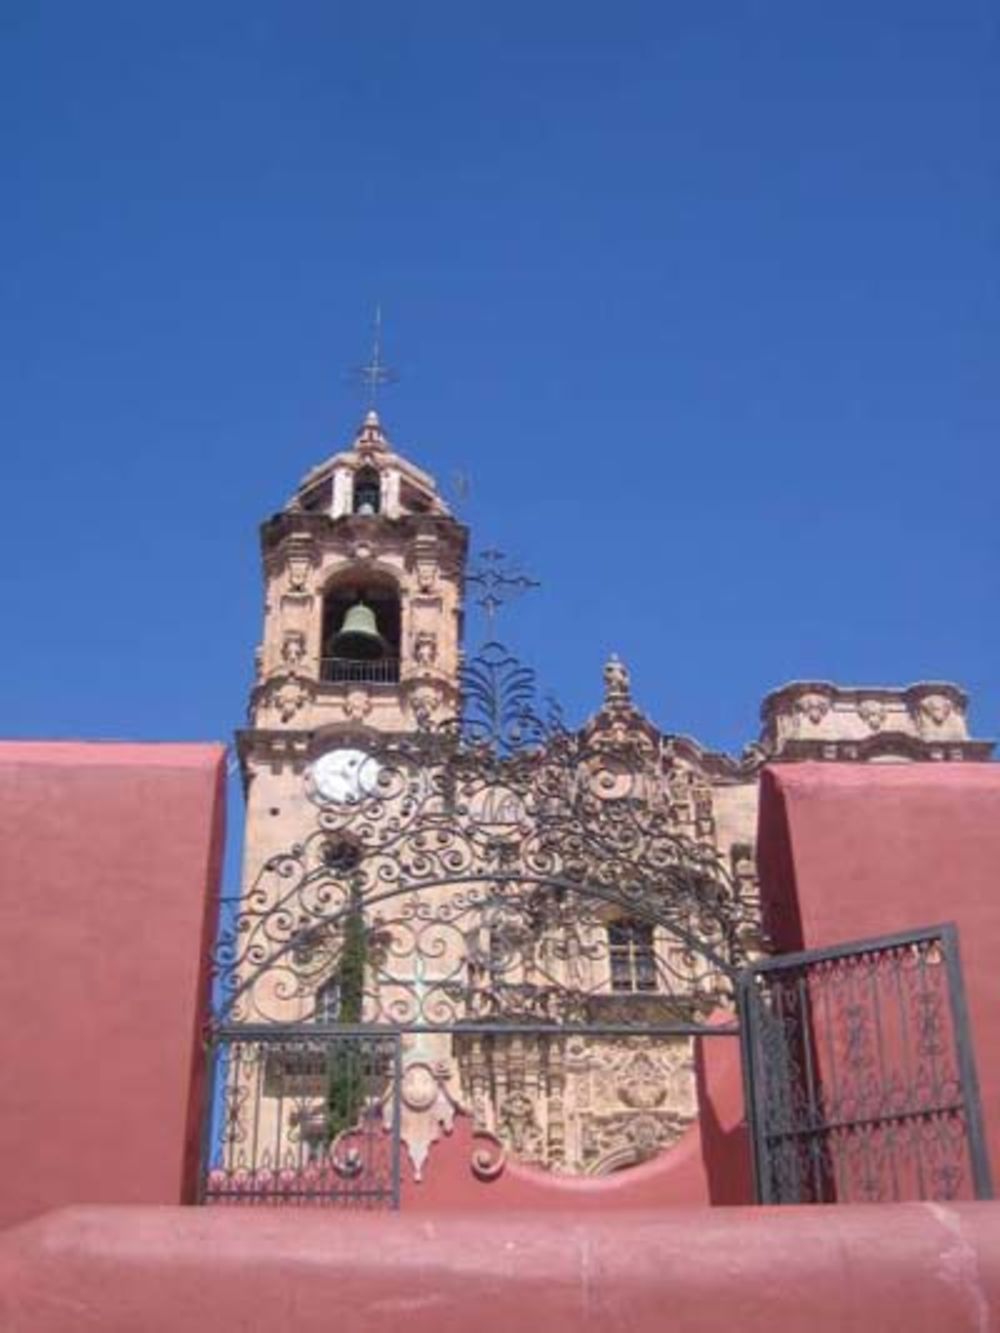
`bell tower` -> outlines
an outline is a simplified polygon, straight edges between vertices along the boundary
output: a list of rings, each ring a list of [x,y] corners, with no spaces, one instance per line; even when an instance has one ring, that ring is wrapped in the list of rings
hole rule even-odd
[[[288,503],[261,526],[264,585],[264,623],[248,710],[248,727],[237,736],[247,798],[246,869],[250,875],[270,856],[296,842],[315,821],[316,801],[325,798],[317,783],[324,756],[358,750],[367,732],[407,732],[457,712],[467,530],[449,512],[429,474],[395,452],[374,409],[367,414],[351,446],[309,471]],[[329,759],[326,785],[338,782]]]

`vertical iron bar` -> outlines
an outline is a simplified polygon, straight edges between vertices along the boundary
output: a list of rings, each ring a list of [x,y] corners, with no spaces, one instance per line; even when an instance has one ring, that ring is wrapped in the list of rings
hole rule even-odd
[[[854,1107],[854,1118],[858,1120],[868,1119],[862,1093],[863,1085],[859,1076],[863,1068],[864,1046],[864,1033],[862,1025],[863,1009],[860,999],[856,969],[866,956],[876,960],[880,955],[874,952],[869,955],[859,954],[856,959],[845,961],[844,971],[846,976],[848,1009],[855,1008],[854,1022],[857,1047],[854,1053],[856,1069],[853,1091]],[[873,1124],[870,1129],[865,1127],[861,1132],[862,1158],[866,1181],[870,1184],[873,1179],[873,1137],[879,1126]],[[850,1075],[850,1048],[845,1053],[845,1077]]]
[[[954,923],[942,927],[941,940],[945,955],[955,1043],[964,1105],[964,1117],[975,1195],[976,1199],[991,1199],[993,1195],[991,1169],[986,1147],[977,1072],[972,1050],[971,1028],[959,950],[958,932]]]
[[[806,1015],[811,1013],[811,1005],[808,999],[804,968],[795,979],[802,1025],[806,1086],[807,1113],[809,1126],[808,1143],[812,1169],[814,1201],[820,1201],[822,1197],[821,1140],[821,1118],[818,1108],[817,1090],[814,1076],[811,1033],[807,1030]]]
[[[397,1031],[393,1036],[393,1078],[392,1101],[391,1162],[391,1208],[399,1210],[401,1201],[401,1083],[402,1079],[401,1034]]]
[[[888,1090],[887,1068],[881,1009],[880,988],[880,961],[884,956],[891,967],[892,951],[888,950],[885,955],[873,955],[873,962],[871,974],[872,1010],[874,1019],[879,1075],[880,1106],[884,1113],[891,1114],[893,1108],[887,1104]],[[890,1177],[894,1199],[899,1200],[900,1194],[895,1145],[895,1139],[889,1139],[889,1157]]]
[[[206,1062],[202,1112],[203,1116],[196,1190],[196,1203],[205,1204],[213,1150],[213,1134],[218,1132],[219,1127],[216,1123],[216,1111],[217,1067],[222,1048],[216,1039],[205,1037],[203,1044],[203,1057]],[[223,1124],[225,1107],[223,1102],[221,1107]]]
[[[737,983],[737,994],[740,1017],[740,1041],[742,1054],[745,1110],[751,1150],[751,1164],[755,1198],[761,1204],[773,1202],[770,1175],[765,1161],[766,1148],[767,1116],[761,1090],[761,1079],[764,1074],[760,1057],[760,1038],[757,1006],[760,1002],[754,970],[748,968],[740,976]]]
[[[828,1055],[829,1070],[830,1100],[827,1104],[827,1117],[836,1120],[844,1120],[839,1082],[837,1076],[837,1064],[835,1048],[835,1027],[830,1010],[830,975],[820,964],[815,971],[820,992]],[[845,1160],[846,1152],[849,1148],[849,1139],[846,1146],[839,1146],[835,1131],[828,1130],[826,1135],[833,1173],[834,1198],[829,1202],[835,1202],[841,1199],[844,1191],[845,1173],[848,1164]],[[839,960],[829,960],[831,968],[835,968]]]
[[[907,1000],[903,987],[904,965],[904,954],[894,949],[891,954],[895,961],[894,971],[901,1029],[901,1046],[903,1065],[903,1075],[906,1081],[903,1109],[906,1117],[904,1122],[915,1162],[918,1197],[925,1198],[926,1194],[923,1160],[919,1135],[919,1121],[913,1119],[912,1114],[917,1105],[917,1082],[911,1058],[911,1039]]]

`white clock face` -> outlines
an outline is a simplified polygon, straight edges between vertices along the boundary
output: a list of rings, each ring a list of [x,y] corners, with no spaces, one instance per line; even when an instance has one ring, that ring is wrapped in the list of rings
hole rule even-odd
[[[352,804],[372,794],[378,786],[379,766],[372,756],[359,749],[343,748],[328,752],[315,761],[311,769],[311,783],[315,793],[322,801],[337,804]]]

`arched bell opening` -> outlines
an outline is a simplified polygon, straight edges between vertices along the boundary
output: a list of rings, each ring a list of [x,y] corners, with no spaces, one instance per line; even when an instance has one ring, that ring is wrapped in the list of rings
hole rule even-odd
[[[350,682],[374,684],[391,684],[399,681],[401,630],[401,606],[398,590],[390,581],[369,578],[339,581],[328,590],[324,598],[320,680],[333,683]]]
[[[379,472],[371,467],[362,467],[355,471],[353,481],[352,510],[353,514],[373,516],[381,513],[381,480]]]

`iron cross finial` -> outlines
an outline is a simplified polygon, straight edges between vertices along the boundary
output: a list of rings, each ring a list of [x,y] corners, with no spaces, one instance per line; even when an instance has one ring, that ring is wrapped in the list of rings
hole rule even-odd
[[[373,410],[376,405],[379,388],[394,382],[398,377],[393,369],[382,361],[382,326],[381,307],[379,303],[375,309],[372,352],[369,362],[357,369],[356,376],[367,391],[368,407]]]
[[[541,586],[538,582],[518,570],[509,563],[505,553],[495,548],[489,548],[480,552],[476,562],[466,576],[466,582],[478,590],[478,595],[472,599],[484,612],[491,633],[496,614],[503,605],[529,590]]]

